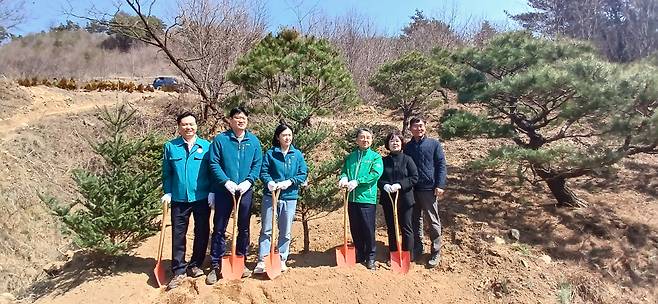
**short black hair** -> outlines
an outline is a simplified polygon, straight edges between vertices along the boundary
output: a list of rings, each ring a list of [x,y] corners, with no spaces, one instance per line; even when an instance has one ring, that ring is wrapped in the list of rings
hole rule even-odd
[[[272,139],[272,146],[276,147],[280,147],[280,143],[278,139],[279,135],[284,131],[289,128],[292,132],[292,130],[289,126],[284,123],[280,123],[276,128]]]
[[[402,143],[401,146],[404,147],[404,138],[400,132],[396,130],[388,134],[385,140],[385,142],[384,144],[386,149],[390,151],[391,150],[389,144],[389,143],[394,137],[398,137]]]
[[[180,124],[183,118],[191,116],[192,117],[196,120],[194,121],[198,121],[198,120],[195,114],[191,113],[193,112],[186,111],[178,115],[176,119],[177,123],[177,125],[181,125]]]
[[[249,114],[245,108],[241,106],[231,109],[229,116],[229,117],[233,117],[236,115],[241,113],[248,117],[249,115]]]
[[[421,116],[416,116],[412,118],[411,118],[409,123],[409,127],[410,126],[414,124],[422,122],[422,123],[426,124],[427,122],[425,118]]]
[[[358,137],[361,133],[366,132],[371,133],[369,134],[373,135],[373,133],[370,129],[366,128],[358,128],[356,132],[356,136],[358,139]]]

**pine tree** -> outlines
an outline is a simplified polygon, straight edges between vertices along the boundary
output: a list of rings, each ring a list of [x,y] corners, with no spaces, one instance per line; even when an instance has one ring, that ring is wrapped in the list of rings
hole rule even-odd
[[[384,95],[385,99],[380,102],[381,105],[387,108],[401,111],[403,116],[402,132],[404,133],[408,130],[409,121],[413,115],[417,115],[431,108],[437,107],[440,103],[437,94],[442,94],[444,100],[447,99],[445,94],[441,89],[441,77],[443,73],[442,67],[429,58],[415,51],[404,55],[394,61],[383,64],[370,80],[369,85],[377,92]]]
[[[133,122],[136,111],[121,104],[113,114],[104,107],[102,119],[105,126],[104,135],[99,143],[90,143],[94,152],[104,160],[104,166],[95,170],[77,169],[73,171],[73,178],[82,197],[67,205],[61,204],[52,197],[40,196],[53,212],[64,224],[64,232],[73,236],[74,243],[82,248],[107,254],[121,254],[136,246],[141,241],[157,232],[160,224],[154,220],[160,214],[161,206],[159,200],[161,147],[163,142],[151,134],[141,138],[127,138],[126,132]]]
[[[300,217],[304,230],[304,251],[310,250],[310,232],[308,222],[322,217],[342,206],[342,201],[337,198],[337,172],[342,161],[342,154],[333,153],[330,157],[322,156],[332,145],[331,128],[325,124],[311,121],[313,117],[343,111],[358,103],[356,92],[352,77],[337,51],[327,40],[301,35],[293,30],[285,29],[275,36],[271,34],[264,38],[248,53],[239,60],[237,66],[227,75],[230,80],[241,87],[249,98],[263,98],[270,101],[269,114],[290,125],[293,132],[293,144],[303,152],[309,168],[308,186],[302,188],[297,205],[297,212]],[[258,134],[262,143],[269,143],[276,124],[260,125]]]
[[[613,64],[599,58],[589,45],[567,41],[539,39],[523,31],[499,35],[482,48],[465,48],[455,53],[452,57],[457,64],[458,77],[446,82],[457,91],[459,101],[481,104],[488,112],[490,120],[483,124],[481,119],[468,119],[462,114],[445,118],[443,125],[462,128],[455,133],[485,133],[511,126],[514,130],[506,135],[516,144],[491,150],[486,158],[475,163],[481,167],[497,168],[503,166],[528,169],[533,176],[546,183],[560,205],[585,205],[567,186],[568,179],[602,172],[625,156],[641,153],[658,153],[658,85],[657,69],[647,64],[637,66]],[[467,126],[467,122],[480,125],[476,127]]]

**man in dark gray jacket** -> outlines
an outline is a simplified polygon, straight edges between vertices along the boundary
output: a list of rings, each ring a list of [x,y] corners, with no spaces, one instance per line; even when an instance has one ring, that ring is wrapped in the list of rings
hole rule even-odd
[[[423,118],[415,117],[410,120],[410,130],[413,136],[411,140],[404,146],[404,152],[412,158],[417,167],[419,179],[414,188],[415,203],[412,218],[414,237],[413,259],[419,261],[423,254],[423,246],[422,242],[423,234],[423,222],[422,218],[423,214],[430,220],[430,238],[432,242],[430,256],[428,263],[428,267],[436,267],[440,261],[441,238],[441,225],[438,210],[438,199],[443,196],[446,184],[446,179],[447,173],[445,155],[441,144],[438,140],[426,137],[426,122]]]

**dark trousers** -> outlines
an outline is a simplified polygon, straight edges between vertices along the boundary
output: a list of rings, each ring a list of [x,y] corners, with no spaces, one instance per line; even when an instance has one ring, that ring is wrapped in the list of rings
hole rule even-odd
[[[375,225],[376,205],[374,204],[349,202],[348,207],[348,211],[351,234],[355,246],[357,262],[362,262],[375,259],[375,252],[376,248],[375,237]]]
[[[397,212],[398,216],[398,221],[401,237],[401,243],[403,251],[408,251],[413,247],[414,237],[413,239],[412,221],[413,205],[406,206],[404,205],[398,204],[398,208]],[[393,214],[393,206],[387,199],[384,203],[382,199],[382,207],[387,227],[389,249],[391,252],[398,251],[395,233],[395,224]]]
[[[225,234],[229,220],[231,217],[233,209],[233,200],[232,196],[227,190],[216,193],[215,202],[215,210],[213,218],[213,229],[210,254],[211,254],[211,263],[214,268],[219,268],[221,264],[221,259],[226,253],[227,248]],[[250,222],[253,193],[251,189],[242,195],[238,212],[237,231],[236,255],[246,256],[249,243],[249,226]],[[234,197],[238,200],[239,193]],[[230,255],[230,247],[228,252]]]
[[[201,267],[206,255],[208,244],[210,208],[206,199],[193,202],[171,202],[171,209],[172,239],[172,261],[171,265],[174,275],[184,274],[188,267]],[[185,261],[186,249],[186,236],[189,224],[190,214],[194,219],[194,235],[192,255],[189,264]]]
[[[431,243],[431,255],[439,255],[441,248],[441,224],[438,209],[438,201],[433,191],[414,191],[415,203],[413,210],[412,220],[414,235],[414,257],[423,253],[423,245],[422,240],[424,235],[423,214],[426,221],[429,220],[429,231]]]

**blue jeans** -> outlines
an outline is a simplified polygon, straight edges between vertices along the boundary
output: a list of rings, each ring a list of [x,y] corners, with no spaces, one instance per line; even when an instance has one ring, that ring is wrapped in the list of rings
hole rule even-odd
[[[277,204],[278,240],[278,244],[277,248],[282,262],[287,261],[291,239],[291,234],[292,224],[295,216],[297,200],[278,200]],[[259,252],[258,261],[264,261],[264,257],[268,256],[270,253],[272,230],[272,196],[264,195],[261,207],[261,216],[262,226],[259,239]]]

